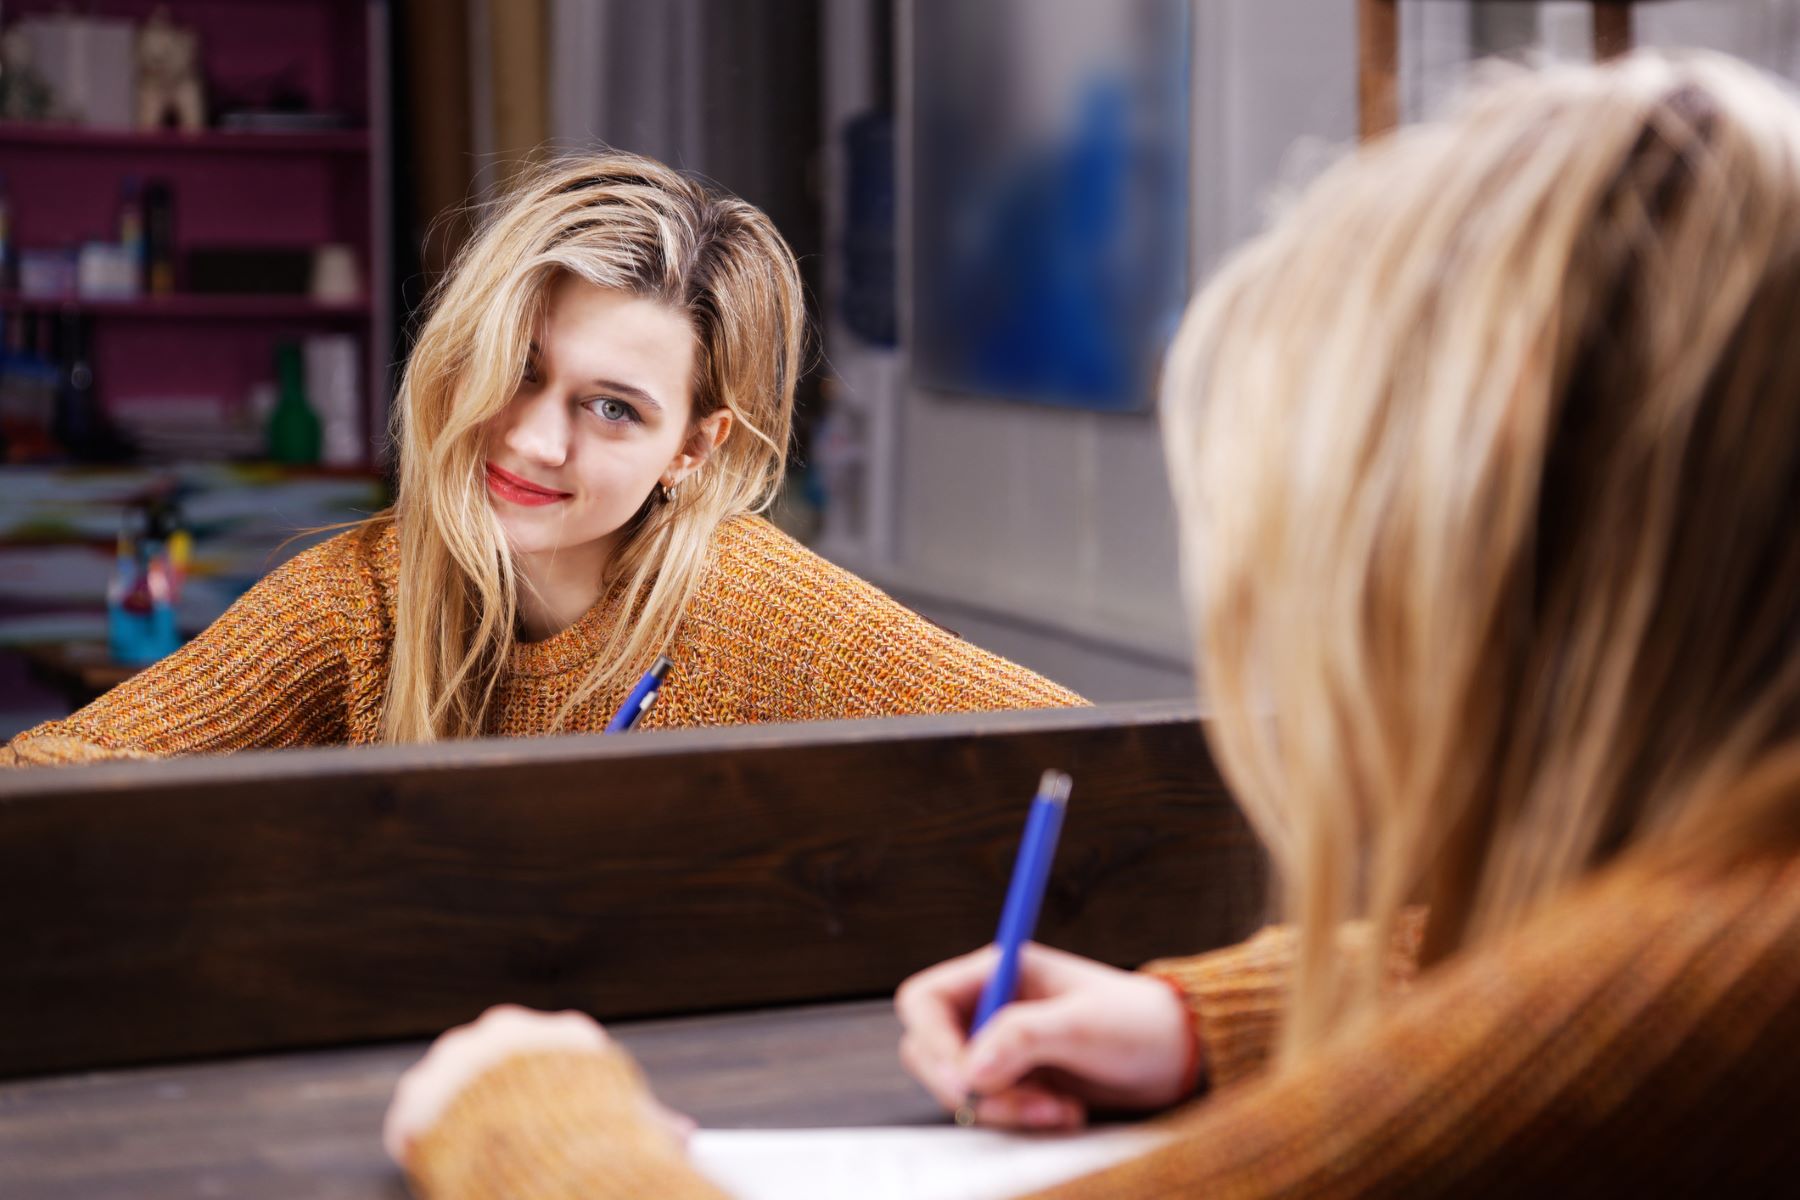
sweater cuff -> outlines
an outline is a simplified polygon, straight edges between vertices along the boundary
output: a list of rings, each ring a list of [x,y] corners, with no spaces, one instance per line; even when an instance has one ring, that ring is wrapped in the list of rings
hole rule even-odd
[[[122,760],[154,760],[159,756],[140,750],[128,748],[112,749],[67,734],[34,730],[21,733],[0,749],[0,767],[18,767],[72,765]]]
[[[1286,1005],[1295,941],[1293,929],[1273,926],[1236,946],[1190,958],[1160,960],[1144,965],[1143,971],[1167,982],[1181,994],[1191,1014],[1197,1046],[1196,1060],[1204,1063],[1208,1085],[1216,1090],[1259,1073],[1269,1061]]]
[[[713,1200],[721,1194],[690,1168],[677,1141],[655,1125],[647,1107],[651,1098],[636,1064],[622,1050],[599,1053],[538,1053],[515,1056],[484,1073],[460,1093],[437,1123],[417,1140],[408,1155],[407,1166],[415,1194],[433,1200],[566,1200],[648,1196]]]
[[[1199,1092],[1206,1075],[1206,1057],[1204,1043],[1198,1023],[1188,1003],[1187,994],[1178,981],[1165,975],[1151,973],[1149,977],[1167,985],[1188,1013],[1186,1053],[1175,1104],[1185,1102]]]

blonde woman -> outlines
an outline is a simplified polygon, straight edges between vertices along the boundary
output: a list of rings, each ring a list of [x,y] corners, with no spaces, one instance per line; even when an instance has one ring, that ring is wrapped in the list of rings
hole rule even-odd
[[[190,645],[71,717],[19,735],[3,753],[17,764],[339,743],[404,742],[601,729],[658,653],[675,663],[645,727],[872,716],[1081,703],[1073,693],[961,641],[799,546],[759,516],[783,478],[803,337],[803,294],[793,256],[762,212],[640,156],[608,154],[563,159],[533,176],[499,207],[444,285],[407,366],[398,401],[399,500],[392,512],[301,555],[262,582]]]
[[[1203,1078],[1214,1094],[1171,1118],[1163,1150],[1060,1188],[1056,1196],[1734,1194],[1792,1188],[1800,1152],[1800,679],[1800,408],[1800,110],[1774,87],[1727,59],[1639,55],[1614,66],[1513,78],[1445,122],[1406,130],[1337,169],[1223,271],[1191,309],[1166,372],[1164,415],[1217,755],[1280,868],[1290,921],[1230,950],[1128,973],[1038,947],[1015,1001],[968,1043],[963,1035],[991,950],[928,969],[900,989],[906,1065],[948,1107],[978,1093],[981,1120],[1046,1129],[1080,1124],[1091,1105],[1154,1110],[1184,1099]],[[510,1011],[447,1039],[403,1082],[388,1137],[427,1196],[710,1196],[628,1062],[591,1024]]]

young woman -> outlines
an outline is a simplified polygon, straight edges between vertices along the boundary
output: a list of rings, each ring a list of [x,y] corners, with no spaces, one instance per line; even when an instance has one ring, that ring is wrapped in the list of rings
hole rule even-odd
[[[20,764],[307,745],[599,730],[659,652],[675,663],[645,727],[851,717],[1081,703],[1073,693],[961,641],[804,549],[758,517],[783,479],[796,380],[802,365],[804,308],[798,271],[787,247],[762,212],[642,157],[611,154],[563,159],[532,177],[498,209],[445,284],[408,363],[398,402],[399,492],[392,512],[301,555],[265,579],[190,645],[73,716],[19,735],[0,756]]]
[[[968,1042],[964,1033],[991,950],[928,969],[900,990],[904,1060],[947,1107],[979,1093],[982,1120],[1046,1128],[1078,1124],[1090,1104],[1151,1109],[1181,1101],[1202,1078],[1216,1094],[1173,1117],[1165,1149],[1059,1189],[1057,1196],[1737,1193],[1791,1186],[1800,1152],[1800,691],[1800,352],[1800,109],[1749,70],[1716,57],[1636,56],[1613,66],[1522,77],[1486,93],[1450,121],[1403,131],[1340,167],[1226,268],[1191,309],[1166,373],[1164,414],[1217,754],[1280,869],[1292,923],[1215,954],[1127,973],[1040,947],[1027,957],[1020,998]],[[709,1195],[625,1057],[585,1020],[502,1013],[445,1039],[403,1084],[389,1119],[390,1143],[428,1196]]]

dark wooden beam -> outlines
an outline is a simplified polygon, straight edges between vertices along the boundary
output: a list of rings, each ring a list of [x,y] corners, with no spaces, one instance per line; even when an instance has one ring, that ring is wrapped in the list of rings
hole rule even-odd
[[[1397,0],[1358,0],[1358,38],[1359,52],[1358,93],[1360,138],[1368,140],[1393,129],[1399,122],[1398,91],[1398,32]]]
[[[1629,0],[1594,0],[1592,7],[1594,54],[1597,61],[1606,61],[1629,53],[1634,43],[1632,6]]]
[[[1224,944],[1259,924],[1267,891],[1264,859],[1215,772],[1192,712],[1166,705],[398,747],[283,752],[0,774],[0,1029],[0,1075],[432,1035],[498,1001],[583,1009],[606,1019],[882,995],[913,970],[990,938],[1031,791],[1044,767],[1070,770],[1077,784],[1040,932],[1046,941],[1122,964]]]

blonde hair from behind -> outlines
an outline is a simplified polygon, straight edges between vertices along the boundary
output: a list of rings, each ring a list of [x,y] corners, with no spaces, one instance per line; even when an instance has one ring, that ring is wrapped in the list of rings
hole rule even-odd
[[[500,672],[515,641],[518,577],[483,484],[484,425],[512,399],[552,283],[565,274],[666,305],[693,326],[696,349],[692,418],[696,421],[723,407],[735,416],[727,439],[681,487],[677,504],[648,498],[602,580],[620,614],[592,669],[556,720],[597,691],[639,673],[668,645],[705,568],[711,540],[721,521],[767,507],[783,478],[805,327],[803,291],[792,253],[763,212],[654,161],[622,152],[562,157],[530,172],[497,204],[441,285],[406,368],[397,403],[399,587],[393,657],[381,728],[389,741],[417,742],[481,735]]]
[[[1426,962],[1511,930],[1605,864],[1718,869],[1734,856],[1800,845],[1800,352],[1800,112],[1774,84],[1721,56],[1641,53],[1608,66],[1517,73],[1482,88],[1446,120],[1406,129],[1339,165],[1219,273],[1190,309],[1166,366],[1163,412],[1215,753],[1274,860],[1300,943],[1283,1062],[1378,1012],[1383,954],[1405,907],[1427,905]],[[1367,939],[1338,936],[1362,920]]]

